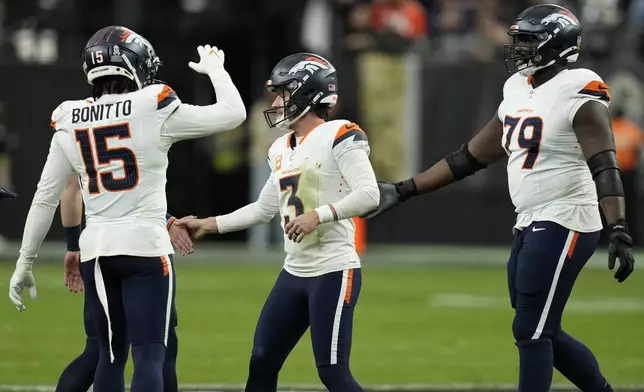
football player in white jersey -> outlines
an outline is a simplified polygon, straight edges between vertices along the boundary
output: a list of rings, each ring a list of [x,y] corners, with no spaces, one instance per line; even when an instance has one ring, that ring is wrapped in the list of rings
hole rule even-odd
[[[20,310],[25,310],[20,296],[26,287],[34,297],[36,293],[31,267],[50,225],[68,176],[75,172],[80,174],[87,225],[80,237],[81,271],[99,342],[99,362],[94,379],[94,391],[124,392],[124,373],[128,343],[132,346],[134,372],[131,391],[163,391],[162,373],[174,298],[174,274],[169,256],[173,250],[166,226],[166,184],[167,152],[173,143],[232,129],[244,121],[246,113],[240,95],[223,66],[225,54],[213,46],[198,47],[200,63],[189,63],[191,68],[210,77],[218,99],[217,104],[201,107],[182,104],[170,86],[154,83],[160,61],[149,42],[129,29],[119,26],[110,26],[100,30],[91,37],[83,52],[83,67],[88,81],[93,87],[93,98],[63,102],[52,114],[53,136],[49,153],[26,222],[20,254],[10,285],[10,298]]]
[[[279,211],[284,231],[286,258],[284,266],[261,312],[255,333],[246,392],[276,391],[279,371],[287,357],[309,326],[319,378],[330,392],[347,392],[364,391],[350,373],[349,362],[354,308],[361,288],[360,260],[355,250],[353,217],[366,213],[378,205],[379,194],[375,176],[368,157],[369,149],[367,136],[356,124],[343,120],[325,121],[339,96],[335,68],[325,59],[315,54],[299,53],[284,58],[274,68],[266,84],[267,89],[276,95],[272,108],[263,112],[270,127],[280,126],[289,132],[275,141],[268,151],[268,159],[272,172],[256,201],[230,214],[202,219],[181,219],[174,224],[189,226],[197,238],[207,233],[224,233],[246,229],[254,225],[269,222]]]
[[[510,194],[518,215],[515,227],[515,237],[507,269],[511,303],[515,311],[513,330],[520,357],[519,392],[549,392],[554,367],[583,391],[612,391],[611,387],[600,371],[597,361],[589,349],[561,329],[562,313],[577,276],[595,250],[602,227],[598,202],[605,215],[610,231],[609,268],[613,269],[617,258],[620,262],[614,278],[621,283],[633,272],[632,240],[624,216],[624,197],[608,109],[611,98],[607,86],[595,72],[587,69],[569,69],[568,64],[578,59],[582,30],[578,19],[566,9],[555,5],[536,5],[523,11],[508,31],[514,42],[504,48],[506,65],[511,75],[503,89],[504,98],[493,118],[469,143],[417,176],[397,184],[380,183],[381,199],[379,208],[370,217],[375,216],[416,195],[436,190],[466,177],[505,157],[509,157],[507,167]]]
[[[67,252],[64,258],[64,282],[70,291],[76,293],[83,291],[84,287],[80,274],[80,253],[79,240],[81,232],[83,209],[82,191],[78,175],[74,174],[68,180],[60,201],[60,214],[65,236]],[[57,383],[55,392],[86,392],[90,390],[99,360],[99,345],[88,297],[84,296],[83,318],[86,337],[85,347],[80,355],[67,365],[61,374]],[[171,321],[166,348],[166,353],[163,370],[163,392],[178,392],[178,387],[176,368],[176,364],[178,349],[178,341],[175,329],[177,325],[176,307],[173,302]],[[192,253],[193,246],[187,228],[173,225],[173,220],[168,220],[167,227],[172,244],[183,254]]]

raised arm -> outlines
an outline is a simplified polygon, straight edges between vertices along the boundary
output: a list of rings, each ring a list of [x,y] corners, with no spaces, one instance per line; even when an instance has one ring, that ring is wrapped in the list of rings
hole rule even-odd
[[[224,67],[224,52],[208,46],[198,48],[200,63],[189,62],[189,66],[197,72],[207,75],[210,79],[217,96],[217,103],[206,106],[198,106],[181,103],[166,120],[162,132],[162,140],[166,147],[178,141],[202,137],[224,131],[231,130],[240,125],[246,118],[246,112],[244,104],[238,91]],[[175,94],[170,89],[167,94]]]

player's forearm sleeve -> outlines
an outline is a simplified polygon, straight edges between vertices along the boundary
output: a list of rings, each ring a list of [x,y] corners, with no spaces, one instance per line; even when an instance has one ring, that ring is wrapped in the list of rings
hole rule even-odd
[[[253,203],[247,205],[231,213],[216,217],[217,225],[219,233],[224,233],[237,231],[246,229],[260,223],[266,223],[270,221],[279,210],[279,196],[273,178],[272,173],[264,186],[257,200]]]
[[[63,190],[67,179],[73,171],[72,167],[59,144],[58,139],[64,135],[54,134],[49,153],[26,220],[18,263],[31,265],[36,257],[44,239],[51,225]]]
[[[170,139],[170,144],[178,141],[202,137],[224,131],[230,130],[240,125],[246,118],[246,112],[244,104],[238,91],[227,72],[223,71],[215,75],[209,75],[217,96],[217,103],[206,106],[196,106],[182,103],[165,121],[162,133],[163,139]]]
[[[319,214],[321,223],[327,222],[333,220],[340,220],[362,215],[372,210],[378,206],[380,196],[375,175],[367,154],[365,150],[361,149],[355,149],[345,152],[335,158],[341,173],[347,184],[353,190],[348,195],[339,201],[327,206],[318,207],[316,210]]]

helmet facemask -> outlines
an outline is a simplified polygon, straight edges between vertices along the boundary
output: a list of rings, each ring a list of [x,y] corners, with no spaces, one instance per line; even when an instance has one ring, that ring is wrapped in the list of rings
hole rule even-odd
[[[505,45],[503,51],[506,68],[511,75],[518,72],[523,76],[532,76],[538,71],[546,68],[560,62],[572,63],[578,59],[579,49],[581,42],[581,38],[579,35],[575,46],[565,47],[557,47],[553,46],[553,35],[546,32],[534,33],[522,32],[515,30],[510,30],[509,34],[513,40],[513,44],[509,45]]]
[[[505,45],[503,51],[506,68],[511,75],[517,72],[524,76],[531,76],[537,71],[554,64],[554,59],[544,59],[542,47],[549,41],[550,37],[548,33],[532,33],[513,31],[511,29],[510,34],[514,42],[509,45]]]
[[[272,107],[264,111],[264,116],[267,123],[271,128],[278,127],[281,129],[286,129],[311,110],[311,106],[309,105],[302,109],[295,104],[291,98],[296,91],[302,86],[297,80],[293,79],[281,85],[268,86],[267,90],[277,96],[281,96],[282,100],[282,106],[276,107]]]

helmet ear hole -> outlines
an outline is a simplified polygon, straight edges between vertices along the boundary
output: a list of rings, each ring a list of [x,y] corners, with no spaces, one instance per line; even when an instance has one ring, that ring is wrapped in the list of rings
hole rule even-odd
[[[287,112],[287,116],[294,115],[292,114],[296,113],[298,108],[297,107],[295,104],[289,104],[287,108],[286,107]]]

